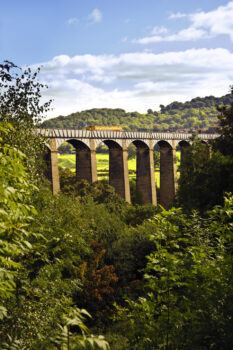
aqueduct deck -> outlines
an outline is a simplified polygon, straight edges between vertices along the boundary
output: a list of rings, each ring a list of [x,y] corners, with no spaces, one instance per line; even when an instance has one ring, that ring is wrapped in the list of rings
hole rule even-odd
[[[109,147],[109,184],[113,186],[116,192],[123,197],[126,201],[130,202],[130,192],[128,170],[128,146],[132,143],[136,146],[137,150],[136,156],[137,160],[136,181],[136,187],[138,192],[141,196],[142,202],[146,204],[151,203],[157,205],[157,200],[154,171],[154,161],[153,156],[154,148],[157,144],[160,149],[160,204],[166,207],[174,200],[177,184],[176,153],[177,146],[179,146],[181,151],[181,163],[184,160],[187,149],[191,142],[190,139],[193,134],[187,133],[152,132],[104,131],[75,130],[57,129],[37,129],[36,134],[42,134],[48,138],[48,148],[50,152],[52,185],[54,194],[58,193],[60,189],[58,164],[57,155],[59,146],[64,142],[70,142],[76,149],[76,174],[77,180],[85,179],[90,182],[97,182],[96,153],[96,147],[103,143]],[[206,144],[218,136],[217,134],[199,134],[198,137]]]

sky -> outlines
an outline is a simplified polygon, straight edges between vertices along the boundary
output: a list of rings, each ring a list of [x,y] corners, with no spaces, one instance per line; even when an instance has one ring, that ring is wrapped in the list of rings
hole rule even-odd
[[[165,105],[174,101],[184,102],[198,96],[202,97],[211,95],[222,96],[229,92],[229,86],[233,84],[233,1],[221,0],[117,0],[42,0],[38,1],[26,0],[12,0],[8,2],[2,0],[0,8],[0,61],[9,60],[22,67],[30,66],[35,69],[40,66],[41,70],[39,80],[49,86],[43,93],[43,101],[53,98],[52,109],[48,114],[48,118],[94,108],[117,108],[144,113],[149,109],[158,110],[161,103]]]

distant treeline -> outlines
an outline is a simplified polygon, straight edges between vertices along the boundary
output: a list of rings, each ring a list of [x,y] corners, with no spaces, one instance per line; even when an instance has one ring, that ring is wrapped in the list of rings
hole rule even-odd
[[[216,126],[218,112],[216,106],[228,105],[233,101],[233,97],[230,93],[224,96],[217,98],[213,96],[210,96],[202,98],[198,97],[184,103],[178,102],[176,101],[166,106],[160,104],[160,111],[154,111],[149,108],[146,114],[141,114],[137,112],[127,112],[124,110],[119,108],[115,109],[104,108],[98,109],[97,108],[80,112],[73,113],[67,116],[59,116],[59,117],[47,120],[42,125],[43,127],[52,128],[77,129],[82,129],[89,125],[121,125],[125,131],[134,131],[138,130],[143,131],[149,130],[158,131],[177,131],[175,130],[186,131],[196,129],[212,132]]]

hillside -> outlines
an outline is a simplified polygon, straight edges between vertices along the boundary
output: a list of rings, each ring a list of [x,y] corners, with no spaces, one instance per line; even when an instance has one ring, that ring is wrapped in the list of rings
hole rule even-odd
[[[154,111],[149,108],[146,114],[141,114],[137,112],[126,112],[122,109],[111,109],[107,108],[86,110],[85,111],[73,113],[67,116],[59,116],[59,117],[47,120],[42,125],[43,127],[52,128],[77,129],[82,129],[89,125],[121,125],[124,130],[136,131],[137,130],[169,131],[182,130],[186,131],[191,129],[212,130],[215,128],[217,119],[217,111],[216,107],[220,105],[228,105],[233,100],[233,96],[230,94],[217,98],[212,96],[202,98],[198,97],[184,103],[178,102],[176,101],[166,106],[160,104],[160,111]]]

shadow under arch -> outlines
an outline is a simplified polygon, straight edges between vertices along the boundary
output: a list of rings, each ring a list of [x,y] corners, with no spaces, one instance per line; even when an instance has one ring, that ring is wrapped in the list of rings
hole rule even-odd
[[[153,149],[149,147],[146,143],[140,140],[132,140],[132,142],[136,147],[136,190],[141,200],[142,204],[152,204],[157,205],[157,199],[155,185],[154,166],[153,153]]]
[[[50,148],[46,145],[45,144],[45,149],[43,150],[42,157],[43,163],[42,161],[43,172],[44,176],[51,182],[52,182],[52,178],[51,163],[51,152]]]
[[[190,147],[190,143],[187,141],[183,140],[178,143],[178,144],[180,148],[181,156],[181,166],[183,165],[187,155],[188,148]]]
[[[160,149],[160,203],[164,208],[168,208],[169,205],[173,202],[175,198],[176,186],[176,149],[173,149],[169,142],[162,140],[157,143]]]
[[[127,155],[127,151],[125,141],[122,141],[122,147],[118,143],[113,140],[102,140],[102,142],[108,147],[109,151],[109,184],[114,187],[116,193],[123,197],[126,201],[130,202],[130,194],[129,183],[128,170]]]
[[[209,142],[204,140],[201,140],[201,144],[204,146],[205,146],[203,154],[204,152],[207,157],[211,154],[210,153],[211,146]]]

